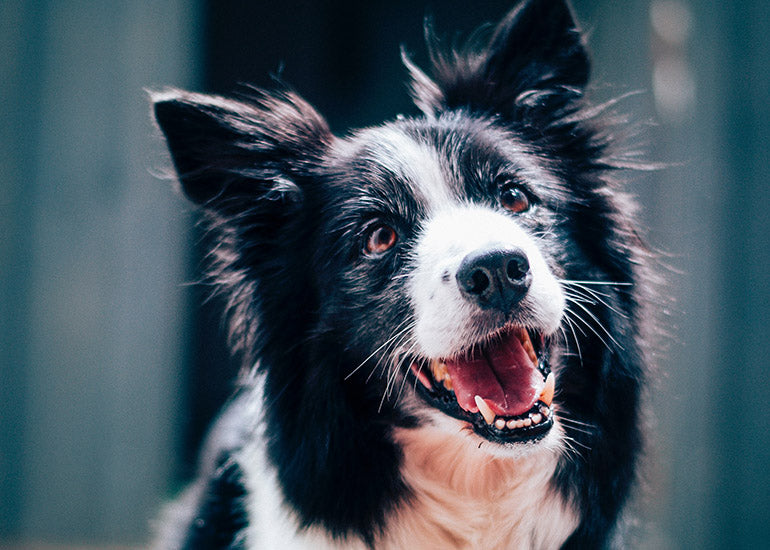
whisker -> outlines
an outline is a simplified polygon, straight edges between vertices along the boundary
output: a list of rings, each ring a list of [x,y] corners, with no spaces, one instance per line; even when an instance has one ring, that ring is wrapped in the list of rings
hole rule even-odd
[[[594,432],[589,430],[577,427],[572,425],[567,422],[564,422],[563,419],[560,419],[564,425],[565,429],[571,430],[582,433],[588,435],[594,435]]]
[[[624,351],[624,348],[617,341],[602,323],[597,316],[586,307],[580,303],[576,303],[577,306],[581,308],[584,312],[590,316],[596,324],[616,346],[622,351]]]
[[[567,444],[574,444],[578,445],[588,451],[592,448],[576,439],[566,435],[564,435],[563,438],[566,442],[570,442]],[[573,450],[577,452],[578,456],[579,455],[581,454],[577,451],[578,450],[573,448]]]
[[[579,283],[561,283],[573,291],[580,291],[584,292],[589,293],[594,296],[602,296],[606,298],[610,298],[612,296],[606,292],[602,292]]]
[[[565,311],[564,319],[568,326],[573,336],[574,341],[581,364],[583,361],[581,349],[578,337],[576,331],[576,324],[573,319],[571,319],[570,315],[576,315],[566,306]],[[581,329],[577,327],[578,330],[585,335]]]
[[[570,424],[587,428],[593,433],[596,429],[595,425],[591,423],[578,420],[571,417],[563,410],[557,410],[556,415],[561,422]]]
[[[612,306],[604,299],[602,297],[609,299],[612,297],[605,293],[599,292],[593,289],[586,288],[579,284],[574,285],[576,286],[569,286],[570,291],[574,293],[582,293],[583,297],[588,298],[588,296],[602,304],[615,313],[627,319],[629,318],[625,313]]]
[[[387,374],[386,385],[378,409],[380,411],[386,399],[391,397],[400,371],[399,368],[404,359],[408,357],[413,351],[416,346],[416,342],[412,342],[411,346],[406,351],[402,350],[391,355],[388,376]],[[395,348],[399,348],[403,346],[404,341],[403,338]],[[406,380],[406,376],[404,376],[404,380]]]
[[[390,346],[386,348],[384,353],[382,353],[366,380],[367,384],[370,381],[377,369],[381,367],[384,372],[388,371],[387,363],[392,363],[398,359],[397,354],[395,351],[402,347],[405,341],[407,341],[410,337],[409,330],[402,330],[398,338],[392,341]],[[410,329],[414,326],[413,324],[406,328]]]
[[[599,339],[608,350],[613,351],[613,349],[609,345],[604,339],[590,323],[581,317],[578,313],[574,311],[569,312],[574,316],[573,320],[578,321],[584,325],[588,329]],[[586,334],[582,330],[581,331],[585,336]]]
[[[391,360],[387,376],[386,385],[381,398],[378,408],[378,412],[381,411],[386,399],[391,397],[399,372],[398,366],[400,363],[401,359],[399,358],[400,354],[396,354]]]
[[[591,298],[587,297],[583,295],[573,293],[565,290],[564,294],[568,301],[586,303],[593,305],[596,305],[598,302]]]
[[[403,378],[400,389],[396,395],[396,400],[400,399],[400,398],[403,393],[408,376],[409,369],[412,365],[406,365],[406,370],[403,374]],[[407,351],[403,356],[408,357],[412,354],[417,343],[413,343],[413,344]]]
[[[352,376],[367,362],[390,343],[397,338],[402,334],[412,328],[410,323],[411,319],[407,319],[397,326],[395,330],[398,331],[388,339],[379,347],[376,349],[344,378],[344,380],[348,380]],[[407,323],[407,326],[402,329],[400,328]]]
[[[633,283],[627,282],[598,281],[573,280],[561,279],[557,279],[559,283],[570,284],[570,283],[577,284],[589,285],[612,286],[633,286]]]

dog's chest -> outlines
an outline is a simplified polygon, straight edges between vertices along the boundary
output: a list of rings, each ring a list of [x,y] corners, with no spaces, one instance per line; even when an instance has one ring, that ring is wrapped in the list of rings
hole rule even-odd
[[[413,491],[414,498],[398,512],[389,526],[386,547],[393,548],[543,549],[559,548],[578,524],[577,514],[550,485],[558,456],[551,453],[538,453],[516,460],[491,457],[463,441],[449,442],[444,439],[434,439],[425,434],[404,433],[400,437],[405,453],[403,477]]]
[[[579,524],[578,514],[550,485],[558,457],[557,453],[539,453],[515,461],[493,457],[459,438],[452,440],[425,429],[399,431],[396,436],[404,450],[403,477],[413,495],[392,513],[376,546],[380,550],[400,550],[405,548],[434,549],[450,548],[495,550],[558,549]],[[365,550],[365,546],[358,539],[334,540],[321,528],[300,529],[297,517],[284,502],[273,471],[256,444],[244,462],[250,465],[250,523],[246,537],[246,547],[328,550]]]

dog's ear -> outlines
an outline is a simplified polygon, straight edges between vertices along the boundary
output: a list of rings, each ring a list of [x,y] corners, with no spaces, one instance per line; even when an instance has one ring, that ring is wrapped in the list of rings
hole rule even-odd
[[[310,163],[321,156],[333,138],[327,124],[310,105],[293,93],[287,91],[269,94],[256,91],[253,97],[238,101],[214,96],[172,90],[151,94],[156,119],[165,136],[183,191],[193,201],[210,209],[232,213],[252,206],[255,200],[265,197],[275,199],[285,195],[300,196],[301,192],[295,181],[304,176]]]
[[[581,95],[589,77],[589,59],[570,7],[566,0],[524,0],[511,10],[492,32],[491,37],[480,49],[469,46],[467,50],[442,53],[438,48],[430,30],[426,29],[432,69],[430,77],[414,65],[406,55],[401,55],[412,76],[412,92],[418,107],[430,117],[442,111],[460,108],[517,119],[533,109],[554,110]]]

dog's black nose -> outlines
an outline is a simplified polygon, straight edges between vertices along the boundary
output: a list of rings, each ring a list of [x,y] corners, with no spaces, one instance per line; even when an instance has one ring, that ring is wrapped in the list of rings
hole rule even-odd
[[[493,308],[508,313],[525,296],[530,286],[532,277],[528,260],[526,254],[520,249],[516,248],[475,251],[467,255],[461,263],[456,275],[456,279],[460,290],[467,299],[486,309]]]

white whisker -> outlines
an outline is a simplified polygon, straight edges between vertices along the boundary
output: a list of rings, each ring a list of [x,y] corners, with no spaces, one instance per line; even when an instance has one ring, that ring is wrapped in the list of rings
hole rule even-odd
[[[568,306],[565,309],[564,319],[568,326],[573,336],[578,355],[580,359],[581,365],[583,360],[582,355],[580,344],[577,336],[576,329],[585,335],[580,328],[575,326],[575,322],[571,319],[570,314],[574,315],[574,312],[571,311]]]
[[[598,281],[573,280],[557,279],[559,283],[570,284],[596,285],[611,286],[633,286],[633,283],[627,282]]]
[[[388,339],[380,346],[376,349],[344,378],[344,380],[348,380],[352,376],[375,355],[403,333],[411,329],[413,325],[409,323],[411,319],[407,319],[400,324],[395,329],[397,332]],[[406,324],[407,326],[401,329]]]
[[[624,351],[623,347],[612,335],[602,323],[595,314],[582,304],[578,302],[574,303],[585,312],[596,324],[617,347],[622,351]],[[597,332],[592,329],[597,336],[601,338]],[[607,346],[610,350],[612,349],[608,346]]]
[[[610,299],[610,294],[599,292],[593,289],[585,287],[581,284],[577,283],[571,283],[566,287],[573,293],[581,294],[585,298],[591,297],[590,298],[595,300],[602,304],[615,313],[627,319],[628,317],[625,313],[612,306],[603,298]]]
[[[604,339],[592,325],[578,314],[577,312],[572,311],[570,312],[573,316],[573,320],[579,322],[596,336],[608,350],[612,351],[612,348]],[[585,334],[581,329],[581,333],[582,331],[585,336]]]

